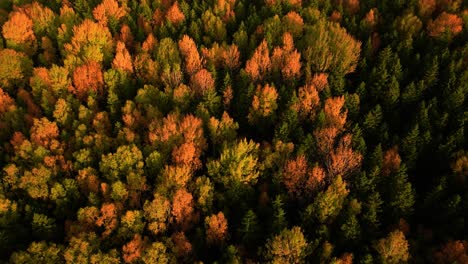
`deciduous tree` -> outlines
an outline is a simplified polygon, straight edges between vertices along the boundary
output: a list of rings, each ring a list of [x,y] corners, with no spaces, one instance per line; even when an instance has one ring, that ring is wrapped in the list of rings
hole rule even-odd
[[[222,212],[217,213],[219,214],[213,214],[215,215],[207,216],[205,219],[206,233],[206,238],[208,243],[211,244],[215,244],[219,245],[223,243],[223,242],[226,238],[228,229],[228,225],[227,221]]]
[[[404,263],[408,261],[409,257],[409,245],[406,239],[404,234],[400,230],[396,230],[391,232],[388,236],[379,240],[375,246],[376,249],[380,255],[383,262],[388,263]]]

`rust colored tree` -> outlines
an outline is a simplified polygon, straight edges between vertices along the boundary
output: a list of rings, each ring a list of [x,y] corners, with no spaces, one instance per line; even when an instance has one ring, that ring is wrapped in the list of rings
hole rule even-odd
[[[263,40],[259,46],[256,49],[252,57],[246,62],[246,66],[245,70],[252,80],[257,81],[262,80],[266,77],[269,72],[271,68],[271,64],[268,46],[266,40]]]
[[[334,127],[340,130],[343,129],[344,126],[346,122],[347,116],[347,110],[343,109],[345,103],[345,99],[343,95],[340,97],[328,98],[325,102],[324,110],[326,119],[327,126],[330,127]]]
[[[169,22],[175,25],[177,25],[184,21],[185,20],[185,16],[183,12],[180,9],[179,5],[177,1],[176,0],[172,6],[171,6],[167,12],[166,17]]]
[[[103,0],[103,2],[95,7],[93,11],[93,15],[94,17],[101,25],[106,26],[109,21],[110,20],[114,19],[116,21],[120,20],[120,19],[126,15],[126,12],[124,8],[119,6],[118,2],[115,0]]]
[[[227,237],[228,227],[227,219],[224,216],[223,212],[219,212],[218,214],[210,215],[212,216],[207,216],[205,219],[206,235],[207,243],[208,243],[212,245],[218,244],[216,245],[221,245],[226,238]]]
[[[194,218],[193,198],[192,194],[188,192],[184,189],[178,189],[174,195],[173,200],[172,211],[172,215],[176,224],[183,230],[187,230],[195,219]]]
[[[144,244],[140,234],[135,234],[133,239],[122,247],[123,257],[124,261],[127,263],[135,262],[136,261],[141,257],[143,250],[143,248]]]
[[[194,41],[188,36],[186,35],[185,34],[181,40],[179,40],[178,45],[182,55],[184,56],[185,60],[185,64],[186,70],[189,75],[192,75],[201,70],[202,66],[202,61],[196,45]]]
[[[76,68],[73,73],[73,82],[74,86],[70,86],[69,91],[74,94],[81,100],[85,100],[90,93],[92,92],[97,94],[101,94],[103,92],[104,82],[101,66],[98,62],[92,61]]]
[[[194,92],[197,96],[202,96],[214,91],[215,87],[215,82],[211,74],[208,70],[204,69],[199,70],[196,74],[192,76],[191,81],[191,85]]]
[[[446,33],[452,35],[457,35],[462,31],[463,27],[463,21],[461,18],[454,14],[444,12],[438,16],[434,21],[430,21],[427,26],[428,34],[432,37],[438,37]]]
[[[133,73],[133,67],[132,58],[124,43],[120,41],[118,43],[117,41],[116,53],[115,57],[112,63],[112,67],[115,69],[120,70],[124,72],[131,73]]]
[[[398,155],[398,151],[397,147],[393,147],[385,152],[384,154],[382,168],[382,175],[387,176],[392,172],[396,172],[399,170],[401,162],[401,158],[399,154]]]

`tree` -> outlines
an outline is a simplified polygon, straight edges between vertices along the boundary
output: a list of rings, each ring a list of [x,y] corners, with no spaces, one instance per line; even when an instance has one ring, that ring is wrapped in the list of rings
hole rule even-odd
[[[62,253],[62,248],[52,243],[48,244],[47,242],[44,241],[40,242],[32,242],[29,246],[27,250],[25,251],[16,252],[12,254],[10,259],[11,263],[19,264],[22,263],[58,263],[63,262]]]
[[[252,141],[248,141],[245,139],[240,141],[235,145],[231,147],[227,147],[223,150],[219,159],[212,161],[207,164],[209,174],[215,182],[222,183],[227,188],[234,183],[239,183],[248,185],[251,184],[255,184],[260,174],[260,170],[258,160],[258,156],[259,144]]]
[[[167,253],[168,250],[164,244],[160,242],[154,242],[147,248],[145,250],[143,254],[141,260],[142,258],[143,263],[148,264],[156,263],[165,264],[172,263],[176,260],[174,260],[172,255],[168,252]]]
[[[191,225],[195,219],[195,214],[193,204],[193,195],[184,189],[180,189],[175,192],[173,199],[172,208],[172,215],[176,224],[182,228],[182,230],[187,230]]]
[[[2,33],[6,41],[7,47],[18,51],[23,52],[31,56],[36,52],[37,46],[36,37],[33,31],[33,21],[25,14],[21,12],[13,12],[9,20],[5,22],[2,27]]]
[[[126,15],[126,11],[123,7],[119,7],[118,2],[115,0],[103,0],[102,3],[96,6],[93,11],[93,16],[101,25],[106,26],[109,22],[114,23],[118,22],[120,19]]]
[[[263,40],[259,46],[256,49],[252,57],[246,62],[246,66],[245,71],[250,77],[253,81],[259,81],[264,80],[269,72],[271,67],[271,63],[270,58],[268,46],[266,40]]]
[[[148,223],[147,228],[155,235],[162,233],[167,229],[169,217],[171,212],[171,208],[170,203],[167,199],[156,193],[155,193],[153,201],[146,201],[143,206],[144,212],[145,217]]]
[[[183,12],[181,11],[179,6],[178,1],[175,1],[173,5],[171,6],[167,12],[166,17],[169,22],[175,25],[177,25],[184,21],[185,20],[185,16]]]
[[[118,224],[118,218],[116,205],[113,203],[105,203],[107,204],[103,204],[100,210],[100,215],[96,221],[96,225],[104,228],[104,232],[102,234],[103,237],[106,237],[110,235],[116,228]]]
[[[14,109],[15,107],[15,102],[4,90],[0,88],[0,117],[2,114]]]
[[[264,119],[268,119],[274,117],[274,114],[278,106],[277,103],[278,94],[274,86],[267,85],[264,86],[258,85],[252,100],[252,103],[249,112],[248,119],[251,124],[255,124],[259,120]]]
[[[346,182],[342,180],[341,176],[337,176],[332,182],[330,186],[324,191],[319,193],[317,197],[314,202],[307,207],[305,215],[306,218],[311,217],[317,219],[319,223],[329,223],[335,219],[338,215],[341,210],[345,200],[349,193]]]
[[[330,153],[329,158],[326,159],[327,170],[330,177],[341,175],[345,176],[359,168],[361,164],[363,158],[361,154],[355,152],[351,147],[352,143],[352,136],[348,134],[343,136],[338,143],[338,146]]]
[[[67,56],[65,60],[65,64],[69,63],[70,64],[75,65],[77,60],[85,62],[91,61],[99,62],[109,62],[112,60],[114,47],[111,34],[108,28],[100,24],[94,22],[86,18],[81,24],[73,27],[73,36],[70,43],[64,45],[65,52]]]
[[[92,61],[76,68],[73,73],[73,82],[74,86],[69,86],[69,91],[77,96],[81,100],[86,100],[88,95],[92,93],[99,95],[103,94],[104,82],[101,66],[98,62]]]
[[[385,152],[383,159],[382,170],[381,168],[382,173],[384,176],[388,176],[391,172],[396,172],[400,169],[401,159],[400,154],[399,156],[397,147],[393,147]]]
[[[48,148],[53,149],[57,149],[59,145],[59,141],[57,140],[59,135],[59,130],[57,125],[55,122],[51,122],[46,118],[39,119],[34,119],[34,123],[32,127],[30,132],[31,136],[31,141],[36,144]]]
[[[116,153],[110,153],[106,155],[103,155],[101,161],[99,165],[101,171],[108,180],[113,181],[126,177],[132,174],[140,175],[143,174],[143,156],[140,150],[134,145],[126,145],[118,147]]]
[[[462,31],[463,27],[463,20],[454,14],[443,12],[433,21],[430,21],[427,26],[429,36],[434,37],[438,37],[444,34],[446,34],[454,36],[458,34]]]
[[[215,215],[207,216],[205,219],[206,233],[206,239],[208,244],[217,245],[222,245],[222,244],[226,238],[228,233],[228,225],[227,221],[222,212],[217,213],[219,214],[213,214]]]
[[[306,249],[308,244],[302,232],[300,227],[295,226],[291,229],[284,229],[281,233],[277,235],[273,238],[268,240],[265,249],[265,259],[270,263],[302,263],[306,256]]]
[[[20,87],[24,86],[26,82],[29,78],[33,70],[32,63],[31,59],[27,57],[24,53],[20,52],[10,49],[2,49],[0,52],[0,87],[4,88],[7,91],[13,92],[13,87]]]
[[[193,39],[186,35],[185,34],[181,40],[179,40],[178,45],[182,55],[185,57],[185,66],[186,70],[189,75],[192,75],[196,73],[202,69],[202,60],[199,53],[197,49],[197,47]]]
[[[124,262],[129,263],[134,262],[140,259],[143,249],[143,241],[140,234],[135,234],[133,239],[122,247],[123,256]]]
[[[344,104],[345,104],[345,100],[344,95],[340,97],[329,98],[325,101],[325,105],[324,110],[327,126],[334,127],[335,127],[340,130],[343,129],[344,125],[345,125],[347,116],[347,110],[343,110]]]
[[[301,118],[306,119],[313,119],[316,115],[320,101],[319,95],[317,90],[315,86],[311,84],[307,84],[299,88],[298,93],[298,102],[292,107],[297,111]]]
[[[306,47],[307,47],[303,53],[305,59],[312,68],[313,71],[320,72],[326,72],[349,73],[355,70],[360,53],[361,47],[361,43],[355,39],[336,23],[328,22],[321,19],[316,26],[308,28],[303,39]]]
[[[133,73],[133,67],[132,58],[130,54],[125,46],[125,44],[126,43],[118,41],[120,42],[117,42],[116,53],[115,57],[112,63],[112,67],[115,69],[120,70],[124,72],[126,72],[130,74]]]
[[[407,262],[410,256],[408,250],[409,250],[409,246],[404,234],[400,230],[396,230],[391,232],[388,236],[379,240],[375,246],[376,249],[380,257],[384,263],[403,263]]]
[[[191,81],[191,86],[195,94],[200,97],[204,96],[215,91],[215,82],[211,74],[208,70],[204,69],[199,70],[196,74],[192,76]]]
[[[449,240],[437,251],[433,254],[437,263],[468,263],[468,243],[465,241],[455,240]]]

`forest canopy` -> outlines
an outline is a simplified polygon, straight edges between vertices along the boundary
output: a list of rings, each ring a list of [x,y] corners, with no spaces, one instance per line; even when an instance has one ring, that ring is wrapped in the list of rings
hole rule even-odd
[[[5,0],[0,5],[0,262],[12,263],[408,263],[468,263],[468,155],[466,134],[468,81],[468,1],[456,0],[308,0]]]

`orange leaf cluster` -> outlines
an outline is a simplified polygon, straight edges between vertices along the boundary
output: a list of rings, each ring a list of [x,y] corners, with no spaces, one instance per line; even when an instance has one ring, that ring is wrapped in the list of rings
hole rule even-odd
[[[348,135],[343,136],[339,142],[337,147],[330,153],[326,163],[328,164],[327,169],[330,176],[333,177],[338,175],[342,175],[343,177],[352,172],[360,167],[363,158],[362,155],[353,151],[351,146],[352,144],[352,136],[348,134]]]
[[[183,143],[181,146],[174,148],[174,149],[172,153],[172,159],[175,164],[181,166],[186,166],[190,168],[192,169],[190,170],[196,170],[200,168],[202,164],[200,158],[199,160],[200,151],[195,145],[193,142],[185,142],[187,143]]]
[[[218,214],[206,217],[205,221],[206,229],[206,238],[208,243],[211,244],[222,243],[225,239],[227,235],[228,228],[228,224],[223,212],[219,212]]]
[[[123,254],[123,258],[126,263],[129,263],[134,262],[140,258],[143,251],[143,241],[140,234],[135,234],[133,239],[128,243],[123,246],[122,250]]]
[[[184,232],[175,232],[171,237],[172,240],[175,246],[175,252],[178,257],[183,257],[189,255],[192,251],[192,245],[185,235]]]
[[[58,125],[54,122],[50,122],[47,118],[42,118],[40,119],[34,119],[34,123],[31,129],[30,133],[31,137],[31,141],[36,144],[49,148],[59,144],[57,140],[59,133]]]
[[[192,194],[188,192],[184,189],[178,189],[173,197],[172,214],[176,223],[184,230],[189,228],[194,219],[194,209],[193,198]]]
[[[320,100],[318,92],[315,86],[310,84],[308,84],[299,88],[298,95],[299,102],[292,107],[297,111],[301,118],[314,118],[317,110],[320,103]]]
[[[424,17],[427,17],[431,15],[436,9],[436,0],[419,0],[418,3],[419,10],[419,14]]]
[[[308,195],[312,191],[316,190],[316,188],[322,184],[325,178],[325,173],[323,169],[318,166],[314,166],[311,170],[304,155],[298,155],[295,159],[287,161],[283,170],[283,174],[282,181],[286,188],[289,194],[294,197],[303,197]]]
[[[432,37],[438,37],[447,32],[452,33],[450,34],[456,35],[460,33],[462,31],[463,27],[463,20],[455,14],[451,14],[444,12],[438,16],[434,21],[430,21],[427,26],[428,34]]]
[[[103,0],[103,2],[95,7],[93,11],[93,15],[96,20],[102,25],[107,25],[108,22],[110,18],[112,18],[118,20],[126,15],[126,11],[123,7],[119,7],[118,2],[115,0]]]
[[[217,0],[214,7],[214,13],[219,15],[222,16],[222,21],[227,22],[234,18],[235,16],[234,7],[235,9],[236,0]]]
[[[183,12],[180,10],[178,2],[176,1],[169,9],[167,12],[166,16],[167,20],[176,25],[184,21],[185,20],[185,16]]]
[[[102,206],[100,211],[101,213],[100,217],[96,220],[96,225],[100,227],[104,227],[105,231],[102,233],[103,237],[110,235],[112,231],[116,228],[118,223],[117,218],[117,209],[114,203],[107,203]]]
[[[100,64],[94,61],[89,62],[76,68],[73,73],[73,82],[74,86],[69,87],[70,92],[76,95],[80,100],[85,100],[90,92],[101,93],[104,85],[104,81],[102,72]]]
[[[436,263],[468,263],[468,241],[462,241],[458,240],[456,241],[450,240],[438,251],[434,253],[434,258],[435,256]]]
[[[121,70],[128,73],[133,73],[132,57],[131,56],[129,52],[126,48],[124,43],[118,40],[117,44],[115,57],[112,63],[112,67],[118,70]]]
[[[207,94],[210,92],[214,91],[215,87],[215,82],[211,74],[208,70],[204,69],[199,70],[196,74],[192,76],[191,81],[191,86],[194,92],[197,96],[202,96]]]
[[[189,36],[185,35],[184,35],[182,39],[178,41],[179,48],[181,52],[185,59],[185,64],[186,70],[189,75],[191,75],[199,71],[202,67],[202,60],[196,46],[195,42]]]
[[[347,116],[347,110],[343,110],[344,104],[345,104],[345,100],[344,96],[340,96],[340,97],[329,98],[325,101],[325,105],[324,109],[327,125],[330,127],[335,127],[340,130],[343,128],[346,122]]]
[[[271,68],[271,64],[268,46],[266,40],[263,40],[259,46],[256,49],[251,59],[246,62],[246,66],[245,70],[252,80],[255,81],[263,80],[269,72]]]
[[[7,40],[10,40],[17,44],[22,44],[36,40],[33,30],[33,21],[25,14],[21,12],[13,12],[11,16],[8,21],[6,21],[2,28],[3,37]]]
[[[13,99],[6,93],[4,91],[1,87],[0,90],[0,115],[13,109],[15,105],[15,103]]]
[[[300,60],[301,56],[299,52],[294,48],[293,36],[289,33],[285,33],[283,36],[283,48],[277,47],[275,48],[271,59],[273,71],[280,71],[282,75],[285,80],[289,80],[296,79],[300,76],[301,64]]]
[[[292,11],[290,11],[285,17],[284,21],[285,23],[285,27],[289,33],[290,32],[293,36],[298,37],[301,33],[302,31],[304,26],[304,22],[302,17],[296,12]]]
[[[397,172],[400,167],[401,162],[401,158],[396,147],[395,147],[386,151],[384,155],[382,167],[382,175],[388,176],[391,172]]]

